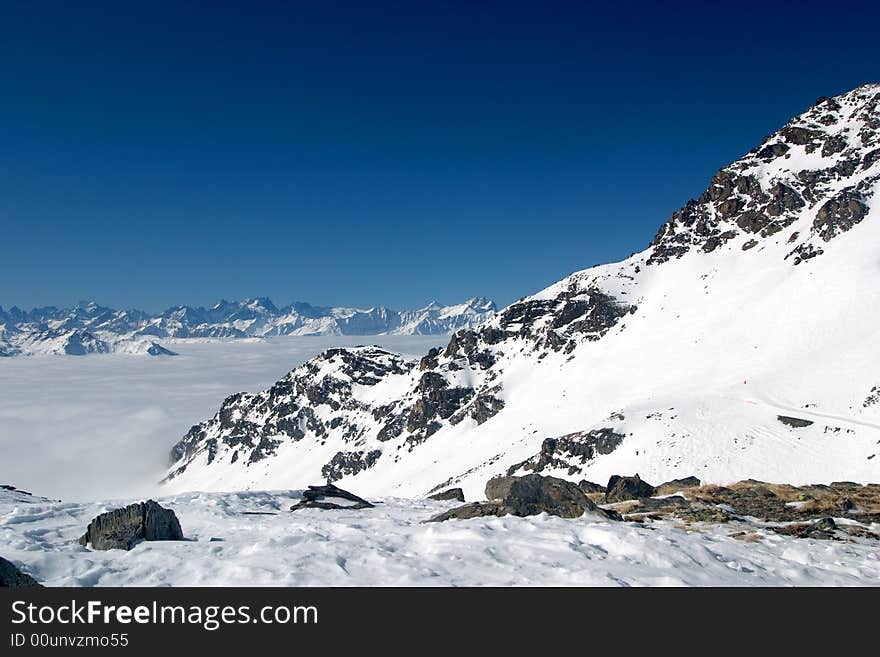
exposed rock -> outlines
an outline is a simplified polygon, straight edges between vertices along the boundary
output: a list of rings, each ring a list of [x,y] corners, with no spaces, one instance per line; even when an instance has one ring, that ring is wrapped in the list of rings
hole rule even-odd
[[[509,510],[500,502],[474,502],[447,511],[437,515],[424,522],[441,522],[453,519],[466,519],[491,516],[499,517],[510,514]]]
[[[374,508],[373,504],[364,499],[359,497],[332,484],[321,486],[310,486],[302,494],[302,499],[296,504],[290,507],[291,511],[307,508],[315,508],[328,510],[335,509],[357,509]]]
[[[520,470],[539,472],[552,468],[567,470],[569,475],[580,473],[583,466],[597,455],[610,454],[621,444],[625,436],[616,432],[611,428],[602,428],[589,431],[577,432],[543,440],[540,453],[507,469],[507,474],[512,475]]]
[[[627,476],[612,475],[606,488],[605,499],[606,503],[610,503],[637,499],[645,497],[650,497],[654,495],[654,487],[643,481],[637,474],[631,477]]]
[[[577,517],[583,514],[585,510],[591,509],[595,510],[595,506],[577,486],[571,482],[553,477],[549,477],[534,474],[521,477],[497,477],[489,480],[486,485],[486,496],[489,500],[502,502],[511,514],[521,516],[535,515],[543,512],[564,517]]]
[[[861,194],[851,189],[844,189],[834,197],[824,203],[819,210],[813,223],[813,228],[824,241],[828,242],[834,237],[849,230],[864,219],[868,212],[868,208]]]
[[[13,563],[0,556],[0,588],[25,588],[42,587],[34,578],[18,569]]]
[[[382,453],[380,450],[373,450],[365,454],[363,451],[351,452],[337,452],[329,463],[325,464],[322,469],[322,476],[330,483],[342,479],[343,477],[356,474],[375,465]]]
[[[152,500],[142,503],[137,503],[99,515],[89,523],[86,533],[79,539],[79,543],[84,546],[91,544],[94,549],[99,550],[119,549],[130,550],[139,541],[185,540],[178,520],[174,511],[165,508]]]
[[[779,415],[777,417],[778,421],[788,426],[795,428],[802,428],[810,426],[815,422],[808,420],[789,416]]]
[[[829,517],[825,517],[808,526],[800,535],[805,538],[833,538],[834,532],[837,528],[837,526],[833,519]]]
[[[606,488],[602,485],[585,480],[581,480],[578,484],[578,486],[585,494],[602,493],[606,492]]]
[[[496,516],[513,515],[522,517],[546,513],[566,518],[580,517],[587,509],[614,519],[616,514],[604,511],[591,502],[580,488],[571,482],[553,477],[532,474],[521,477],[497,477],[487,481],[486,490],[487,502],[472,503],[446,512],[430,519],[431,523],[455,518],[462,519],[483,516]]]
[[[654,495],[668,495],[680,491],[701,486],[701,481],[697,478],[693,476],[689,476],[684,478],[671,480],[656,487]]]
[[[461,488],[451,488],[428,496],[429,499],[441,501],[448,501],[452,500],[461,502],[465,502],[465,498]]]

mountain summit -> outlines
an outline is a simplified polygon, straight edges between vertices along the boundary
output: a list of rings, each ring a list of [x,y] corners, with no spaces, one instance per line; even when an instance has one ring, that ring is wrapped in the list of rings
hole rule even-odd
[[[330,350],[297,368],[264,392],[229,396],[214,416],[193,427],[173,449],[167,484],[176,489],[296,488],[320,480],[350,482],[363,494],[421,495],[453,485],[478,498],[487,479],[495,475],[533,472],[603,482],[612,474],[637,472],[652,482],[695,474],[703,481],[724,482],[747,478],[800,483],[842,479],[876,481],[880,475],[880,362],[876,333],[880,320],[880,217],[875,199],[880,179],[880,85],[867,85],[835,98],[822,98],[737,161],[719,170],[703,194],[671,215],[648,248],[624,261],[580,271],[498,312],[479,326],[455,331],[445,349],[434,349],[416,362],[374,347]]]

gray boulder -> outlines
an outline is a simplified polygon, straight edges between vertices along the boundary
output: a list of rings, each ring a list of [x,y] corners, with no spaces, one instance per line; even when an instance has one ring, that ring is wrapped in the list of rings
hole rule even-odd
[[[165,508],[152,500],[141,503],[137,503],[99,515],[89,523],[86,533],[78,540],[83,547],[90,543],[95,550],[121,549],[130,551],[139,541],[184,540],[183,532],[174,511]]]
[[[631,477],[624,477],[617,475],[612,475],[608,482],[607,489],[605,496],[605,502],[610,503],[636,499],[653,496],[655,492],[654,487],[641,479],[638,474]]]
[[[11,588],[42,587],[37,581],[29,575],[20,571],[14,564],[0,556],[0,588]]]
[[[320,486],[310,486],[302,494],[302,499],[296,504],[290,507],[291,511],[307,508],[315,508],[328,510],[337,509],[357,509],[374,508],[373,504],[364,499],[359,497],[332,484]]]
[[[445,490],[429,496],[429,499],[441,501],[447,501],[451,500],[455,501],[464,502],[465,498],[461,488],[451,488],[446,490]]]

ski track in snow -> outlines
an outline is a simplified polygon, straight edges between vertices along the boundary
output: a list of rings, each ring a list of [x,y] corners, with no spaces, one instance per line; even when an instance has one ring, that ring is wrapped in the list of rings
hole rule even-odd
[[[880,555],[875,547],[860,544],[786,537],[763,531],[759,542],[745,542],[729,537],[739,528],[737,524],[698,527],[687,532],[666,521],[643,525],[610,521],[588,514],[575,520],[548,516],[488,518],[425,524],[421,521],[450,507],[447,503],[386,498],[375,508],[359,511],[286,510],[300,497],[298,491],[181,494],[159,500],[178,514],[187,542],[142,542],[130,551],[93,551],[76,543],[92,516],[120,505],[116,503],[60,504],[0,492],[0,539],[5,555],[48,586],[465,586],[469,585],[644,586],[880,585]],[[274,515],[244,515],[245,511],[270,512]]]

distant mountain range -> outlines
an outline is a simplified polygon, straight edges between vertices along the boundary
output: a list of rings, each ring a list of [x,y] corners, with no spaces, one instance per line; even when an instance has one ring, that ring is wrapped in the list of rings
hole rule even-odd
[[[279,309],[266,297],[231,302],[223,300],[211,307],[175,306],[157,314],[136,310],[118,310],[85,301],[73,308],[42,307],[26,311],[15,307],[5,310],[0,306],[0,356],[43,354],[83,355],[93,353],[121,352],[154,355],[174,355],[171,351],[156,341],[171,338],[205,338],[226,339],[290,335],[303,336],[326,335],[436,335],[473,327],[494,316],[497,309],[494,302],[482,297],[475,297],[461,304],[449,306],[432,303],[421,309],[400,311],[381,306],[365,309],[314,306],[308,303],[296,302]]]

